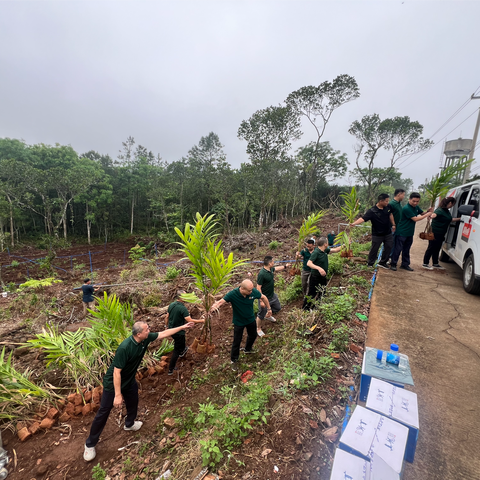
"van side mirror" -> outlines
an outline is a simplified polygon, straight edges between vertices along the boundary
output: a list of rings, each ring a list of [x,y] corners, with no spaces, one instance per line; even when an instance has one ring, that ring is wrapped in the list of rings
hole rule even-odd
[[[474,206],[472,205],[465,205],[467,204],[460,206],[458,209],[458,215],[461,216],[465,215],[469,216],[471,215],[473,210],[474,210]],[[475,212],[474,216],[478,217],[478,212]]]

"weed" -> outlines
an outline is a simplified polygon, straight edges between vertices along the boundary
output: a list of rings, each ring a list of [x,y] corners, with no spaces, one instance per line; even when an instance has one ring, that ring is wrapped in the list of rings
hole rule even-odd
[[[352,313],[356,305],[355,299],[350,294],[338,295],[340,296],[331,295],[323,301],[319,308],[319,310],[323,318],[328,325],[332,326],[339,322],[348,318]]]
[[[4,288],[5,291],[12,293],[16,291],[17,289],[17,287],[14,282],[9,282],[11,283],[6,284]]]
[[[97,465],[93,467],[92,472],[92,480],[105,480],[106,476],[106,471],[101,468],[100,463],[97,464]]]
[[[144,297],[143,302],[144,307],[155,307],[161,305],[162,299],[161,295],[158,293],[151,293],[147,295]]]
[[[179,276],[181,274],[182,270],[173,266],[169,266],[166,270],[166,280],[169,281],[173,280]]]
[[[141,263],[141,262],[145,255],[145,247],[143,247],[137,244],[136,246],[132,247],[129,251],[129,257],[131,261],[135,264]]]
[[[27,288],[31,288],[37,291],[41,290],[45,287],[51,286],[55,283],[62,283],[62,281],[54,278],[55,277],[50,277],[48,278],[42,279],[40,280],[36,280],[32,279],[26,282],[25,282],[19,286],[19,290],[23,290]]]
[[[14,260],[12,260],[11,263],[11,267],[13,267],[14,268],[19,266],[21,264],[18,261]]]
[[[161,258],[165,258],[174,255],[176,252],[176,250],[174,249],[168,249],[164,251],[158,256]]]
[[[73,267],[74,270],[82,270],[84,269],[86,265],[83,263],[79,263],[81,264],[75,264]]]
[[[282,243],[275,240],[271,242],[270,243],[268,246],[269,249],[272,250],[277,250],[282,244]]]
[[[327,277],[328,279],[332,277],[334,275],[343,273],[343,267],[346,261],[346,259],[334,254],[329,256],[328,272]]]
[[[279,299],[282,304],[287,304],[294,301],[302,295],[302,285],[301,276],[295,276],[292,282],[287,285],[285,289],[279,293]]]
[[[352,333],[351,329],[344,324],[342,324],[336,328],[332,332],[332,340],[329,346],[334,350],[338,352],[342,352],[346,350],[348,346],[349,341],[349,337]]]
[[[370,287],[370,282],[364,278],[360,276],[356,275],[352,275],[348,282],[361,287],[369,289]]]

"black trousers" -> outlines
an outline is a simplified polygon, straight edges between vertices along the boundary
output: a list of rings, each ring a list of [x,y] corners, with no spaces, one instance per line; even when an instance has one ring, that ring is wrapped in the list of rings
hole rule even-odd
[[[244,329],[248,330],[247,331],[247,339],[245,347],[245,350],[248,351],[252,350],[253,345],[257,336],[257,332],[256,321],[254,321],[248,325],[240,326],[234,325],[234,337],[231,352],[231,361],[234,362],[238,361],[240,350],[240,346],[242,341]]]
[[[327,284],[327,280],[326,276],[317,275],[312,270],[312,274],[310,275],[309,286],[307,295],[304,299],[302,310],[308,310],[314,307],[313,300],[319,300],[323,295],[325,288]]]
[[[173,371],[176,365],[178,359],[180,355],[185,351],[186,345],[186,339],[185,335],[182,335],[178,333],[171,336],[174,341],[174,348],[171,359],[169,365],[169,371]]]
[[[395,248],[391,258],[391,265],[396,266],[401,253],[402,257],[402,261],[401,266],[410,266],[410,249],[413,243],[413,236],[406,236],[408,237],[397,235],[395,241]]]
[[[384,236],[376,236],[372,235],[372,245],[369,254],[368,261],[368,265],[373,266],[377,258],[379,249],[382,243],[384,244],[384,248],[382,254],[380,262],[382,263],[386,263],[390,256],[393,247],[394,239],[391,233]]]
[[[86,442],[86,447],[95,447],[106,424],[111,410],[112,410],[115,396],[115,393],[104,390],[101,399],[101,404],[91,426],[90,434]],[[127,410],[127,414],[125,422],[125,426],[130,427],[133,425],[137,415],[139,397],[138,396],[138,386],[135,379],[131,385],[131,386],[122,391],[123,396]]]
[[[427,249],[424,255],[423,264],[429,264],[431,257],[433,264],[438,264],[439,259],[439,255],[444,239],[444,235],[434,234],[435,238],[434,240],[429,240]]]

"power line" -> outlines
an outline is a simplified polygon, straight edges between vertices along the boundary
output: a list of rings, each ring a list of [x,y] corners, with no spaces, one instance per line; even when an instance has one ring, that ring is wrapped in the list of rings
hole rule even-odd
[[[456,130],[459,127],[475,114],[477,113],[477,110],[473,112],[459,124],[453,129],[449,132],[441,139],[434,144],[430,149],[426,150],[416,158],[415,158],[410,162],[406,164],[403,168],[405,168],[412,164],[415,160],[417,160],[427,153],[441,142],[447,138],[449,134]],[[402,165],[408,159],[406,159],[395,167],[397,167],[397,168]]]
[[[464,109],[472,99],[472,96],[475,96],[477,92],[480,88],[480,84],[476,89],[473,95],[466,100],[446,121],[442,124],[442,126],[437,129],[432,135],[428,137],[430,140],[440,131]],[[400,167],[403,164],[416,153],[415,152],[410,154],[406,155],[406,157],[401,163],[397,164],[396,168]],[[438,144],[438,142],[432,146],[428,151],[432,148]]]

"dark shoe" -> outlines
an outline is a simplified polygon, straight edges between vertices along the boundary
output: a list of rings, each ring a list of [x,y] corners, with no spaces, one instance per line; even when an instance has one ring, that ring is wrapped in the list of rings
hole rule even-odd
[[[231,361],[231,367],[233,371],[237,372],[239,369],[237,362],[235,362]]]
[[[433,270],[433,266],[432,268],[429,264],[423,264],[422,267],[428,270]]]
[[[179,357],[183,358],[187,353],[189,348],[187,345],[184,350],[180,355],[179,353]]]
[[[433,264],[433,268],[439,269],[443,269],[445,268],[440,265],[438,264]]]
[[[380,262],[377,265],[377,267],[380,267],[384,269],[389,269],[389,268],[386,263]]]
[[[367,264],[367,267],[371,267],[370,268],[374,266],[373,264]]]
[[[174,371],[178,370],[177,369],[177,368],[172,369],[174,370],[169,370],[168,373],[168,375],[173,375]]]
[[[242,348],[239,350],[246,354],[256,354],[257,352],[257,351],[253,349],[252,349],[248,351],[244,349],[246,348]]]
[[[397,271],[397,267],[396,265],[392,265],[391,263],[390,268],[392,271]]]
[[[413,269],[409,266],[401,266],[400,268],[404,269],[408,271],[414,271],[414,269]]]

